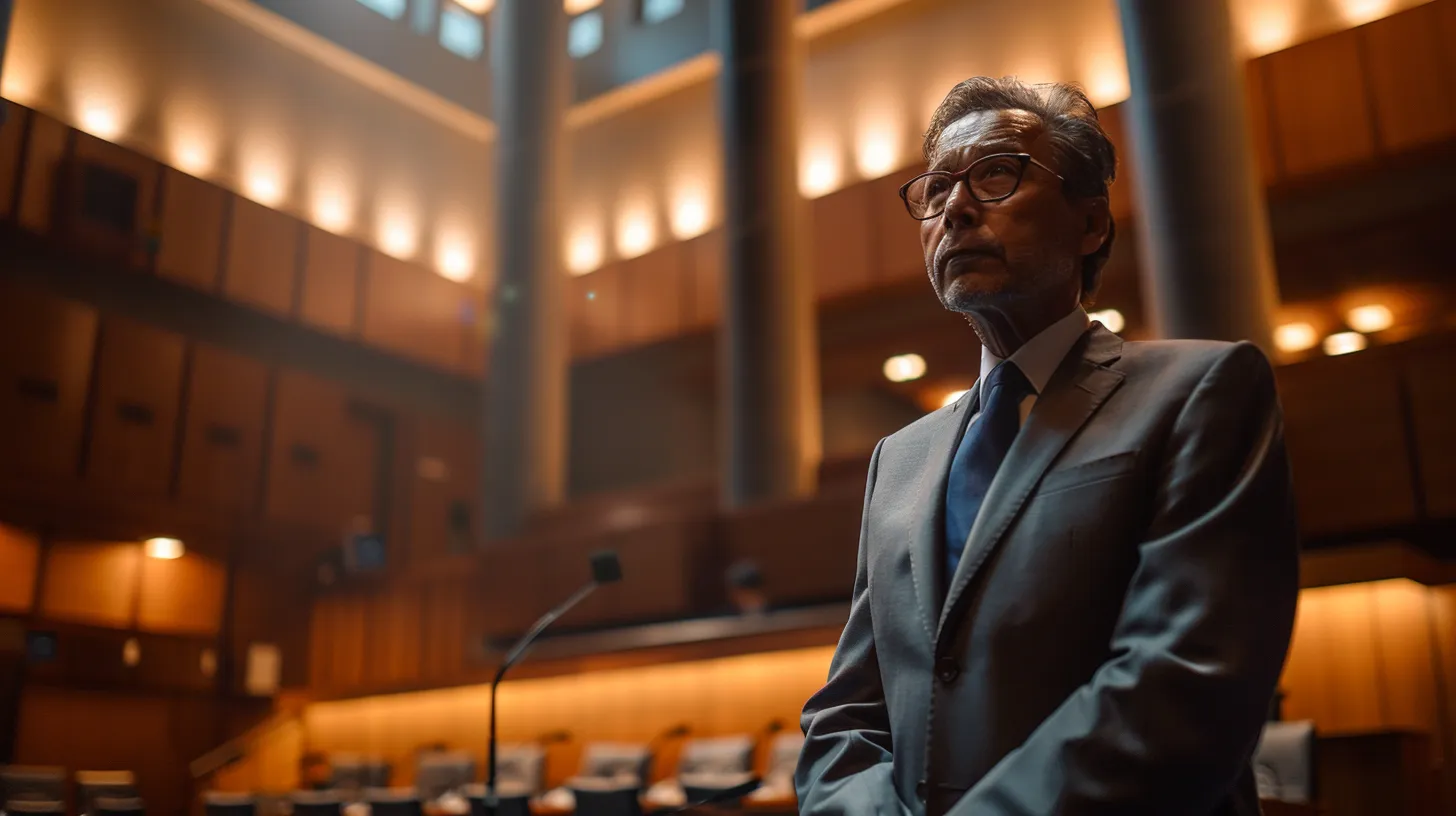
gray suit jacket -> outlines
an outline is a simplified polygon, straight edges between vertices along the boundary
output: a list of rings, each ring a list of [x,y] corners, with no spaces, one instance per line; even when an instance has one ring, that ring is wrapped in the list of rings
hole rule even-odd
[[[801,721],[807,738],[795,778],[802,814],[1005,816],[1258,813],[1250,761],[1288,648],[1297,597],[1298,552],[1289,473],[1272,370],[1253,345],[1184,341],[1127,343],[1094,323],[1068,354],[1037,401],[994,481],[947,591],[944,576],[943,496],[954,448],[973,406],[974,392],[880,441],[870,462],[851,611],[824,687],[807,702]]]

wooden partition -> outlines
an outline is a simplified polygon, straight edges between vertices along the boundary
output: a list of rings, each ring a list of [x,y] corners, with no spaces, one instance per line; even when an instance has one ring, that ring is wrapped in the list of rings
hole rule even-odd
[[[6,525],[0,524],[0,612],[26,614],[33,608],[36,585],[36,572],[39,561],[40,543],[38,537],[29,531]]]
[[[25,130],[30,113],[27,109],[8,105],[8,115],[5,121],[0,124],[0,219],[8,219],[13,213],[18,182],[20,177],[23,156],[22,151]]]
[[[91,435],[86,470],[89,482],[129,494],[163,496],[170,491],[184,367],[184,339],[180,336],[120,317],[109,317],[103,322],[96,371],[96,393],[91,420]]]
[[[350,531],[355,518],[374,519],[376,512],[376,492],[380,438],[376,430],[351,410],[349,395],[335,384],[299,371],[286,369],[279,372],[275,386],[271,437],[267,456],[268,468],[265,513],[271,518],[325,530],[341,536]]]
[[[270,375],[264,363],[201,343],[191,348],[190,374],[186,395],[182,448],[176,494],[183,502],[233,512],[254,511],[258,504]]]
[[[462,366],[465,339],[464,320],[472,299],[465,287],[436,275],[425,273],[418,267],[374,251],[368,255],[365,282],[362,334],[365,340],[423,363],[450,370],[457,370]]]
[[[297,278],[300,272],[300,243],[303,237],[302,224],[290,216],[236,196],[231,203],[229,220],[225,229],[227,251],[223,272],[223,292],[229,298],[264,311],[283,316],[292,314]]]
[[[220,283],[223,260],[224,235],[231,218],[229,214],[234,198],[223,189],[168,167],[163,174],[161,198],[160,233],[155,268],[160,275],[206,291],[216,291]]]
[[[307,324],[340,335],[352,335],[359,330],[359,290],[360,262],[365,252],[358,244],[314,227],[307,227],[305,241],[305,264],[299,316]]]

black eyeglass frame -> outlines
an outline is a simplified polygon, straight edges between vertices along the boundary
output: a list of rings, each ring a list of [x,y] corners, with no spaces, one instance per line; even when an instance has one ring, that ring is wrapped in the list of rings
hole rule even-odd
[[[947,202],[957,183],[963,184],[972,198],[981,203],[989,203],[1007,199],[1018,191],[1028,166],[1034,164],[1064,183],[1066,178],[1027,153],[997,153],[984,156],[972,162],[958,171],[933,170],[917,175],[899,188],[899,195],[911,217],[918,221],[926,221],[942,216],[945,211],[944,205],[936,212],[922,216],[916,216],[913,206],[908,198],[908,192],[911,186],[924,179],[931,177],[948,177],[952,184],[946,196]],[[1013,157],[1019,161],[1019,172],[1011,190],[1003,195],[987,198],[978,196],[970,182],[971,170],[987,161]]]

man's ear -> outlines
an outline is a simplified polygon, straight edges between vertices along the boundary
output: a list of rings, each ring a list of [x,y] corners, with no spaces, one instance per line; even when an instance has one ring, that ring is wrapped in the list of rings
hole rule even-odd
[[[1082,200],[1081,205],[1084,227],[1080,245],[1080,254],[1086,256],[1097,252],[1103,245],[1107,239],[1112,223],[1107,196],[1093,196]]]

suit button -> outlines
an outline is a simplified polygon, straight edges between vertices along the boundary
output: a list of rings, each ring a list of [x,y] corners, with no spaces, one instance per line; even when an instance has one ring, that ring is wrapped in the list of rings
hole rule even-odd
[[[915,792],[917,799],[923,803],[927,797],[927,785],[925,781],[921,780],[916,784]]]
[[[936,675],[943,683],[948,684],[953,683],[958,677],[960,673],[960,668],[954,659],[948,656],[945,656],[938,659],[936,664],[935,671]]]

